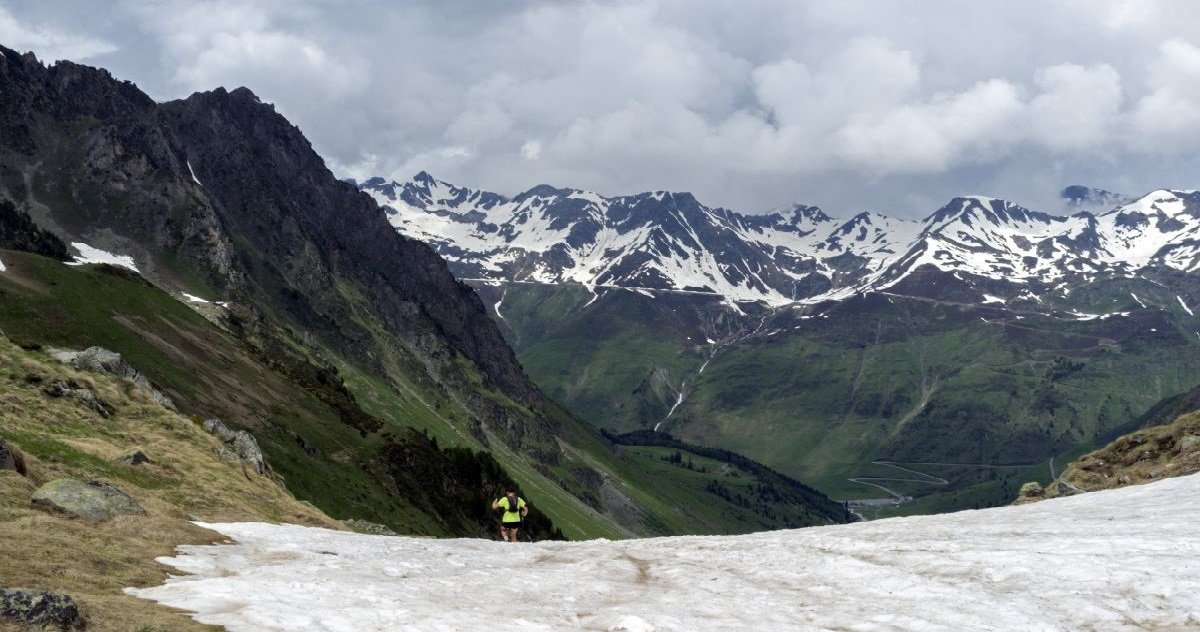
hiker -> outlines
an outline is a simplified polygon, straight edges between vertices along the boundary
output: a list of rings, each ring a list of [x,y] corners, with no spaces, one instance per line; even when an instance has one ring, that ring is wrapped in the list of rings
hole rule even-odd
[[[504,497],[493,501],[492,506],[493,510],[502,510],[500,531],[502,540],[513,543],[517,542],[518,531],[522,524],[524,516],[529,512],[525,500],[518,497],[516,491],[512,489],[507,489]]]

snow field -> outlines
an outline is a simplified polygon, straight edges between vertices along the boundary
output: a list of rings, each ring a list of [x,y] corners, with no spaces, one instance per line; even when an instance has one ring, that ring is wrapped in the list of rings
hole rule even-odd
[[[108,264],[125,268],[140,273],[132,256],[119,255],[102,250],[81,242],[72,242],[71,245],[81,254],[66,265],[103,264]]]
[[[193,612],[198,621],[237,630],[658,630],[815,630],[896,631],[1018,630],[1023,631],[1200,629],[1200,542],[1194,524],[1200,512],[1200,475],[1022,506],[741,536],[668,538],[512,545],[482,540],[442,540],[361,535],[295,526],[248,523],[203,525],[231,537],[236,545],[180,546],[178,556],[159,560],[190,575],[170,578],[164,585],[125,592]]]

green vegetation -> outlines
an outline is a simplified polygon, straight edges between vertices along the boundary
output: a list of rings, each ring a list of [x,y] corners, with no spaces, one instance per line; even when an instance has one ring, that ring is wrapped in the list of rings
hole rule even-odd
[[[1141,411],[1200,382],[1200,366],[1195,363],[1200,322],[1181,308],[1174,294],[1153,282],[1129,279],[1078,287],[1068,297],[1045,297],[1045,304],[1012,307],[1015,311],[877,294],[823,307],[819,318],[804,310],[785,310],[765,316],[716,315],[715,307],[692,297],[611,292],[584,309],[591,296],[584,288],[515,285],[483,290],[484,299],[494,300],[504,291],[503,314],[523,364],[544,389],[596,426],[622,431],[660,427],[691,443],[733,450],[813,485],[836,498],[853,499],[887,496],[883,490],[848,479],[890,474],[872,462],[944,463],[948,466],[909,466],[945,479],[947,484],[897,483],[894,489],[917,500],[879,513],[942,511],[1007,504],[1024,480],[1047,480],[1052,456],[1061,468],[1069,459],[1139,422]],[[1097,314],[1128,311],[1129,315],[1081,321],[1067,311]],[[667,418],[680,384],[686,384],[684,402]],[[1131,292],[1151,308],[1140,308]],[[712,354],[702,374],[699,366]]]
[[[410,426],[398,423],[392,432],[380,434],[368,430],[380,421],[360,410],[334,374],[314,366],[304,370],[269,360],[133,273],[107,266],[68,267],[54,261],[26,253],[2,251],[8,271],[0,275],[0,328],[13,340],[34,349],[47,345],[80,348],[96,345],[116,350],[153,380],[184,411],[198,419],[216,417],[254,432],[274,469],[298,497],[309,500],[340,519],[357,518],[386,524],[400,532],[436,535],[478,535],[482,529],[477,511],[437,512],[445,506],[431,504],[420,488],[436,484],[464,502],[466,489],[483,484],[465,464],[466,454],[428,447],[413,449],[421,442],[403,431]],[[387,459],[406,450],[413,451],[421,466],[440,472],[422,481]],[[404,401],[382,389],[371,389],[375,400],[398,405]],[[478,472],[496,465],[485,453],[469,452],[476,455]],[[472,499],[485,503],[492,490],[478,489]],[[456,482],[453,474],[462,474],[468,478]]]
[[[515,447],[475,423],[471,413],[436,384],[411,378],[419,373],[398,365],[378,373],[337,357],[327,366],[314,354],[306,364],[287,359],[289,353],[315,353],[311,350],[268,352],[245,343],[131,272],[106,266],[69,267],[28,253],[0,252],[9,270],[0,276],[0,331],[29,348],[103,346],[120,352],[196,420],[215,416],[255,434],[275,471],[291,491],[339,519],[357,518],[385,524],[404,534],[493,536],[487,504],[508,479],[516,482],[534,510],[533,536],[550,537],[557,530],[571,539],[678,533],[727,533],[820,522],[797,513],[772,520],[749,511],[710,511],[711,498],[680,469],[665,470],[656,456],[637,450],[617,450],[599,432],[549,401],[545,406],[547,434],[527,436]],[[469,363],[460,366],[463,381],[474,383],[479,396],[519,416],[523,408],[498,393],[488,393]],[[234,304],[230,312],[233,328],[261,326],[241,321],[243,312]],[[46,440],[30,434],[21,438],[32,443]]]

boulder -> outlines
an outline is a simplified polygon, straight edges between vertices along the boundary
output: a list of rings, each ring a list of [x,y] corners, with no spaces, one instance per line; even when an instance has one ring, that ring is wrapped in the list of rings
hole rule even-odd
[[[153,387],[146,376],[124,360],[120,354],[102,347],[91,347],[83,351],[74,351],[59,349],[49,349],[49,355],[59,361],[72,366],[78,370],[102,373],[106,373],[131,380],[136,387],[150,395],[157,403],[171,410],[178,410],[170,398]]]
[[[19,451],[9,445],[2,439],[0,439],[0,470],[10,470],[15,471],[23,476],[27,474],[26,468],[23,457]]]
[[[1045,491],[1041,485],[1035,481],[1031,482],[1028,482],[1022,485],[1019,492],[1021,497],[1032,498],[1039,498],[1044,496]]]
[[[117,458],[117,462],[132,466],[136,466],[145,463],[152,463],[151,459],[139,448],[136,448]]]
[[[110,418],[114,412],[111,406],[90,389],[71,380],[55,380],[42,390],[47,395],[54,398],[67,397],[76,399],[103,418]]]
[[[1200,436],[1194,435],[1186,435],[1179,441],[1179,454],[1187,454],[1200,448]]]
[[[64,478],[50,481],[33,493],[31,501],[33,506],[50,511],[94,521],[104,521],[119,515],[141,515],[146,512],[129,496],[115,487],[99,481],[87,482],[75,479]]]
[[[354,532],[372,535],[395,536],[400,535],[387,526],[374,522],[358,519],[349,519],[341,521]]]
[[[15,622],[24,626],[55,626],[61,629],[82,628],[84,623],[74,599],[67,595],[36,591],[19,588],[0,588],[0,621],[6,620]]]
[[[262,452],[254,437],[246,431],[229,429],[220,419],[210,419],[203,422],[203,428],[207,431],[216,435],[225,445],[217,451],[218,458],[225,461],[242,463],[250,467],[259,475],[265,475],[267,471],[267,466]]]
[[[1047,495],[1054,497],[1072,496],[1086,492],[1078,487],[1064,480],[1059,480],[1050,484],[1046,489]]]

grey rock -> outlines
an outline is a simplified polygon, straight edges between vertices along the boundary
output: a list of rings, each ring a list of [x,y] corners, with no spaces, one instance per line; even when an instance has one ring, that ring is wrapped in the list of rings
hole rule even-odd
[[[136,466],[145,463],[152,463],[151,459],[139,448],[136,448],[117,458],[117,462],[132,466]]]
[[[400,535],[388,527],[381,524],[359,519],[349,519],[341,521],[354,532],[372,535],[396,536]]]
[[[230,462],[240,462],[251,467],[258,475],[264,475],[268,472],[265,458],[256,440],[250,433],[240,430],[235,431],[229,428],[219,419],[210,419],[203,422],[203,428],[207,431],[216,435],[225,445],[218,449],[217,456],[220,460]]]
[[[228,442],[232,442],[234,438],[234,432],[225,425],[220,419],[213,418],[203,421],[202,426],[205,431],[217,435],[223,441]]]
[[[2,439],[0,439],[0,470],[10,470],[15,471],[23,476],[27,474],[26,468],[23,457],[19,451],[9,445]]]
[[[146,376],[124,360],[120,354],[102,347],[95,346],[82,351],[75,351],[51,348],[48,352],[53,358],[78,370],[110,374],[131,380],[136,387],[150,395],[157,403],[171,410],[178,410],[170,398],[153,387]]]
[[[10,620],[26,626],[56,626],[61,629],[80,628],[84,625],[79,609],[72,596],[18,588],[0,588],[0,620]]]
[[[62,397],[68,397],[78,400],[88,408],[104,418],[110,418],[114,413],[113,408],[92,390],[71,380],[55,380],[42,390],[48,396],[57,398]]]
[[[1186,435],[1179,441],[1179,454],[1185,454],[1200,449],[1200,436],[1194,435]]]
[[[1049,490],[1058,496],[1069,496],[1086,493],[1086,491],[1066,481],[1060,480],[1050,484]]]
[[[32,505],[46,510],[95,521],[104,521],[119,515],[143,515],[146,511],[129,496],[115,487],[99,481],[86,482],[75,479],[64,478],[48,482],[32,494]]]

